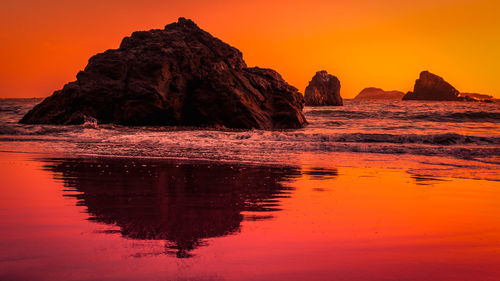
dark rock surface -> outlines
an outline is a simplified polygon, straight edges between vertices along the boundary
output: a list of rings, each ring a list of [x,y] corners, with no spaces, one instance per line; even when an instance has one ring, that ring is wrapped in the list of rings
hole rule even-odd
[[[305,104],[308,106],[339,106],[343,105],[343,101],[339,91],[341,87],[340,82],[337,77],[329,74],[325,70],[321,71],[318,71],[309,83],[305,90]]]
[[[119,48],[105,51],[92,57],[85,69],[77,74],[77,80],[69,83],[31,110],[20,122],[32,124],[81,124],[88,120],[96,120],[100,123],[113,123],[125,125],[158,125],[272,129],[301,128],[307,123],[302,112],[304,99],[297,89],[286,83],[278,73],[270,69],[254,68],[247,68],[240,51],[205,32],[190,20],[180,18],[178,22],[167,25],[163,30],[138,31],[123,39]]]
[[[362,90],[354,99],[355,100],[401,100],[402,98],[405,94],[403,92],[399,91],[385,91],[382,89],[373,87],[369,87]]]
[[[459,91],[440,77],[427,71],[422,71],[420,75],[419,79],[416,80],[413,92],[408,92],[403,98],[403,100],[424,100],[447,101],[458,101],[462,100],[459,96]]]

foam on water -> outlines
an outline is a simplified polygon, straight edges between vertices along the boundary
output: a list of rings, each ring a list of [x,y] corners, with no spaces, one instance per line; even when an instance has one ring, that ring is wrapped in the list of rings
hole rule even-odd
[[[307,107],[304,112],[310,124],[303,129],[279,131],[245,130],[222,130],[195,128],[155,127],[127,127],[100,123],[90,118],[81,126],[24,125],[16,123],[39,99],[0,100],[0,150],[7,151],[121,156],[157,157],[282,163],[288,164],[294,159],[303,158],[303,154],[313,155],[312,158],[335,159],[334,153],[350,153],[354,159],[363,158],[365,154],[375,154],[387,160],[401,155],[416,156],[433,156],[453,161],[464,160],[469,162],[463,169],[474,167],[488,171],[498,170],[500,163],[500,103],[427,102],[367,102],[347,101],[344,107]]]

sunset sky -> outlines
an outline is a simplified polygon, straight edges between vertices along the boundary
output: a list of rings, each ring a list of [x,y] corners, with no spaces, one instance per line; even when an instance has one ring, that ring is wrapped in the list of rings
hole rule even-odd
[[[74,80],[77,72],[83,69],[92,55],[118,46],[122,38],[137,30],[160,28],[182,16],[193,20],[206,31],[241,50],[248,65],[275,69],[290,83],[302,92],[315,72],[323,69],[338,77],[342,85],[341,95],[346,98],[352,98],[365,87],[374,86],[390,90],[410,91],[421,70],[428,70],[443,77],[461,92],[476,92],[500,97],[500,0],[454,0],[352,0],[348,1],[332,0],[292,0],[216,1],[188,0],[180,1],[78,0],[72,1],[11,0],[3,1],[0,13],[0,97],[43,97],[62,87],[65,83]]]

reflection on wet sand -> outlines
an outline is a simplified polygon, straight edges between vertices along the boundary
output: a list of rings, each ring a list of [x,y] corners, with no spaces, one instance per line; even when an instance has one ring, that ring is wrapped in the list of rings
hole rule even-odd
[[[172,161],[125,159],[109,159],[105,158],[91,159],[44,159],[45,169],[53,172],[56,178],[62,180],[67,188],[66,195],[77,197],[78,204],[86,207],[91,220],[117,226],[124,237],[145,240],[166,240],[166,253],[174,253],[178,258],[190,257],[192,250],[202,245],[205,239],[229,235],[239,231],[242,219],[259,220],[272,218],[270,212],[280,210],[279,198],[288,196],[291,188],[287,187],[286,182],[300,175],[300,170],[294,167],[254,166],[237,164],[205,163],[181,163]],[[255,212],[246,215],[241,212]]]
[[[416,185],[425,185],[425,186],[429,185],[433,185],[440,182],[445,181],[445,180],[440,178],[428,176],[412,175],[411,174],[411,178],[414,180]]]
[[[324,180],[333,179],[337,177],[338,175],[338,170],[335,168],[320,168],[312,167],[314,168],[304,169],[303,174],[310,176],[310,179],[317,180]]]

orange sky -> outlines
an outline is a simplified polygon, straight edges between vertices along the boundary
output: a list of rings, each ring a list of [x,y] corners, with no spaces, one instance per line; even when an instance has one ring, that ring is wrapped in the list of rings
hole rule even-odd
[[[200,27],[241,50],[248,65],[275,69],[290,83],[302,91],[316,71],[323,69],[339,77],[342,85],[341,96],[348,98],[354,97],[363,88],[371,86],[404,91],[411,90],[420,71],[428,70],[443,77],[462,92],[477,92],[500,97],[500,0],[404,0],[353,0],[349,1],[331,0],[290,0],[218,1],[186,0],[182,1],[78,0],[71,1],[17,0],[1,4],[0,15],[0,97],[45,97],[74,79],[77,72],[85,67],[88,59],[95,53],[118,47],[121,39],[136,30],[160,28],[182,16],[193,19]]]

